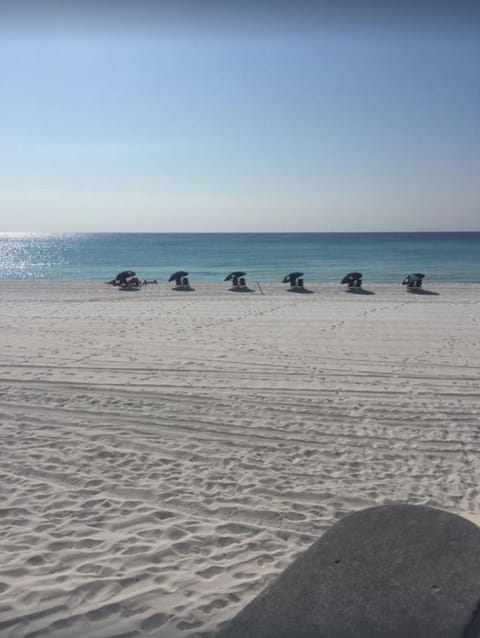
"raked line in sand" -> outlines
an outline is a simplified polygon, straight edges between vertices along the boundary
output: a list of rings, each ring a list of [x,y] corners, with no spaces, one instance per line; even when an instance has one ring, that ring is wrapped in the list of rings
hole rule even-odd
[[[2,283],[0,314],[1,356],[0,365],[1,498],[0,509],[0,638],[101,638],[149,636],[164,638],[211,636],[336,520],[353,510],[394,501],[426,504],[450,510],[480,514],[480,285],[436,285],[437,296],[411,296],[399,286],[371,285],[372,296],[349,295],[337,286],[311,286],[315,295],[287,294],[283,286],[263,286],[265,295],[235,295],[219,285],[199,285],[193,293],[176,293],[158,284],[129,295],[104,285]]]

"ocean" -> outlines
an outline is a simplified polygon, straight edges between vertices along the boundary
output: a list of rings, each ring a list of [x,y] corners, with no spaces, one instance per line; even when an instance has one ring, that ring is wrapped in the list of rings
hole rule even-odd
[[[362,271],[365,282],[400,282],[409,272],[425,272],[427,282],[480,283],[480,232],[455,233],[237,233],[233,234],[171,233],[88,233],[65,234],[0,233],[0,280],[109,281],[121,270],[134,270],[141,279],[164,281],[176,270],[188,271],[192,282],[221,282],[230,271],[239,270],[246,272],[249,281],[278,282],[290,271],[303,271],[305,282],[337,282],[349,271]]]

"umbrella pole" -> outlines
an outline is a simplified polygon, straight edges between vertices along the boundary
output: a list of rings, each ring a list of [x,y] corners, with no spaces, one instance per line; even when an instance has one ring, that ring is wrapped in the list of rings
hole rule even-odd
[[[264,295],[264,293],[259,282],[256,282],[257,285],[261,293],[261,295]]]

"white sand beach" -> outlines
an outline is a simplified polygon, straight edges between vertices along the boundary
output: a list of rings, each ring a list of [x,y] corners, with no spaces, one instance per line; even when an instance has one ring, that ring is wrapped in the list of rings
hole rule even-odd
[[[263,285],[264,294],[235,294],[222,285],[194,285],[194,292],[173,292],[167,284],[150,285],[137,292],[122,292],[105,284],[0,283],[0,369],[1,497],[0,508],[0,638],[191,638],[212,635],[330,526],[347,513],[373,505],[396,502],[426,505],[480,515],[480,284],[425,284],[439,295],[409,294],[401,285],[369,284],[372,295],[349,294],[338,285],[309,285],[315,295],[289,294],[282,285]]]

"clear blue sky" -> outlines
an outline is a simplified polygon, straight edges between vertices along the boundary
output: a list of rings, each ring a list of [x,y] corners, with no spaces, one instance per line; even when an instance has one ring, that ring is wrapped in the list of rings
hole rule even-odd
[[[374,4],[369,19],[318,19],[288,11],[269,24],[268,13],[251,13],[243,23],[234,14],[217,19],[197,20],[186,12],[162,23],[150,5],[137,4],[137,10],[111,17],[107,9],[88,15],[62,13],[51,3],[42,23],[29,8],[9,14],[0,32],[0,231],[239,231],[480,230],[480,46],[477,30],[466,21],[456,24],[445,14],[437,22],[414,15],[402,22],[388,15],[376,20]]]

